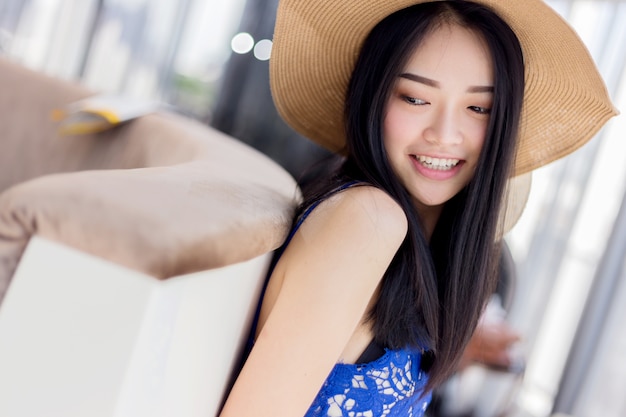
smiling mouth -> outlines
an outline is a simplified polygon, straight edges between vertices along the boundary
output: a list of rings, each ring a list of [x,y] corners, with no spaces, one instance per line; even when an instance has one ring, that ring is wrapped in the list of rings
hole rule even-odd
[[[423,166],[429,169],[435,170],[446,171],[450,170],[459,164],[460,160],[458,159],[433,158],[428,156],[416,155],[411,156]]]

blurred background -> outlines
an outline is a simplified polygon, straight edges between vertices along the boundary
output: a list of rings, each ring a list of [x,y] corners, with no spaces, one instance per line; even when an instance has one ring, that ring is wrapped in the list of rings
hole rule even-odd
[[[626,417],[626,161],[626,117],[617,116],[591,142],[572,155],[536,171],[527,207],[517,226],[505,237],[517,271],[508,285],[505,320],[524,336],[517,348],[526,363],[524,372],[496,372],[475,366],[452,386],[449,401],[456,403],[449,415],[539,417],[557,414],[585,417]],[[278,116],[270,98],[268,65],[277,0],[0,0],[0,55],[56,77],[80,81],[96,91],[165,102],[182,113],[220,129],[262,151],[284,166],[297,180],[328,153],[289,129]],[[626,110],[626,0],[548,0],[549,4],[571,23],[591,51],[617,108]]]

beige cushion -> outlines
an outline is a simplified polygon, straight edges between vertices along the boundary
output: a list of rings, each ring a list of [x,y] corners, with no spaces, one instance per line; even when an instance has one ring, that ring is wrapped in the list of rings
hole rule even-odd
[[[0,299],[30,237],[37,234],[159,278],[164,278],[248,260],[277,248],[286,236],[299,195],[294,181],[288,173],[264,155],[244,144],[188,118],[168,113],[150,114],[104,134],[72,137],[59,137],[49,117],[51,109],[89,93],[79,87],[30,72],[0,60],[0,126],[8,126],[0,137],[0,176],[9,188],[3,191],[0,183]],[[10,100],[24,101],[21,105],[11,106]]]

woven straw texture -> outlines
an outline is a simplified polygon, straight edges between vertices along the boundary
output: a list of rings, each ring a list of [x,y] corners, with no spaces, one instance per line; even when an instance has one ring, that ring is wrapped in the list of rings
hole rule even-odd
[[[398,10],[424,1],[404,0],[338,1],[334,0],[281,0],[278,11],[270,69],[272,90],[278,111],[293,128],[308,138],[333,151],[341,151],[345,143],[343,123],[343,103],[348,82],[361,45],[371,29],[386,16]],[[526,81],[524,103],[514,175],[525,173],[571,153],[592,138],[607,120],[618,113],[611,103],[605,86],[589,53],[578,36],[562,18],[541,0],[475,0],[492,8],[506,21],[516,34],[522,46],[526,70]]]

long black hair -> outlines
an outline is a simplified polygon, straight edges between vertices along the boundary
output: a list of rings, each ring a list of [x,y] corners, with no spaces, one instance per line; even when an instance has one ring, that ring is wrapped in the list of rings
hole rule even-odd
[[[399,11],[382,20],[370,33],[363,45],[349,84],[345,105],[347,151],[338,170],[324,184],[307,194],[302,207],[306,207],[325,193],[346,181],[358,180],[383,189],[401,205],[408,219],[409,229],[407,236],[385,274],[379,298],[369,314],[376,342],[391,348],[415,347],[429,351],[431,358],[428,389],[437,386],[453,372],[474,330],[487,298],[495,288],[498,256],[496,238],[498,220],[507,181],[512,168],[524,89],[524,72],[522,51],[517,38],[508,25],[487,7],[466,1],[458,0],[415,5]],[[483,38],[490,50],[494,68],[494,98],[486,137],[473,179],[462,191],[446,203],[429,243],[424,235],[420,219],[410,196],[392,170],[387,157],[382,135],[382,124],[390,93],[409,57],[423,38],[442,24],[458,24],[471,30]]]

